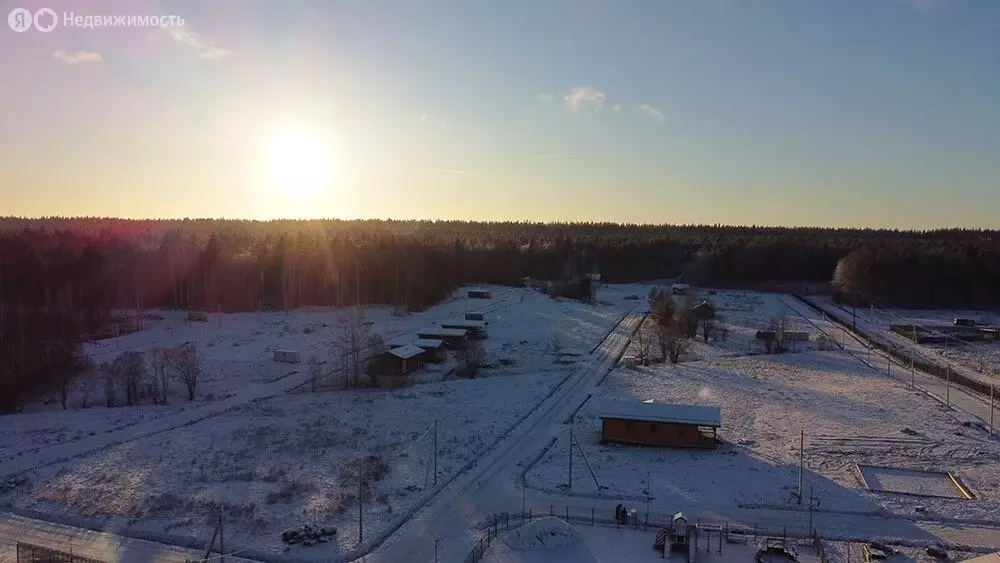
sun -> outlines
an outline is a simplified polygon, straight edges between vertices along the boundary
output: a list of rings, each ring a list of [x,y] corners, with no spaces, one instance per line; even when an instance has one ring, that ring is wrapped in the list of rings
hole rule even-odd
[[[331,170],[331,155],[328,145],[319,137],[308,132],[296,131],[282,134],[272,139],[268,151],[267,165],[269,177],[281,189],[290,193],[303,195],[312,193],[329,183]]]

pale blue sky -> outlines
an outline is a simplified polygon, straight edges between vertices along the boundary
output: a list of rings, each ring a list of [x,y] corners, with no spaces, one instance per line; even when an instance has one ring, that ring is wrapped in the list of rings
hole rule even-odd
[[[3,213],[151,216],[304,216],[634,221],[643,222],[930,227],[954,225],[1000,227],[1000,2],[944,0],[827,0],[459,1],[245,2],[149,1],[39,2],[0,1],[4,14],[14,7],[49,7],[78,14],[177,14],[186,21],[180,29],[56,29],[49,33],[0,31],[0,199]],[[286,130],[307,130],[332,156],[331,172],[308,191],[268,177],[268,146]]]

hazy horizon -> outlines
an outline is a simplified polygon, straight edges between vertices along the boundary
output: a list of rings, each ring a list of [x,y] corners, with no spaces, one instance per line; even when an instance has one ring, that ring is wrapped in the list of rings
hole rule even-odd
[[[1000,228],[996,154],[1000,154],[1000,67],[994,45],[1000,33],[1000,4],[985,1],[899,0],[824,2],[569,2],[303,2],[283,7],[262,1],[114,0],[91,2],[17,0],[0,2],[1,10],[50,8],[58,14],[178,16],[183,27],[57,27],[49,32],[0,30],[0,199],[4,215],[173,219],[196,217],[263,220],[304,218],[632,223],[651,225],[787,226],[909,229]]]

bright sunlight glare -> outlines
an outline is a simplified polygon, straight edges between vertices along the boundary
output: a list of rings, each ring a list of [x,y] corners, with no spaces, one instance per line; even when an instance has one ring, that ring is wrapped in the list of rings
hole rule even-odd
[[[310,194],[329,182],[331,170],[331,156],[329,146],[320,137],[307,132],[297,131],[282,134],[271,141],[268,152],[268,172],[271,179],[280,189],[295,194]]]

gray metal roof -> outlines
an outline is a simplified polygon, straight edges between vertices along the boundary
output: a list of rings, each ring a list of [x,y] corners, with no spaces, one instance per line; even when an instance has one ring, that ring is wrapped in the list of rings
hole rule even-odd
[[[465,329],[457,329],[437,327],[428,327],[417,332],[418,336],[433,336],[456,337],[462,337],[466,336],[467,332]]]
[[[487,322],[480,320],[473,320],[458,319],[454,320],[440,321],[440,326],[447,328],[475,328],[480,329],[485,328]]]
[[[444,343],[444,341],[437,339],[417,339],[412,342],[412,345],[415,346],[426,349],[434,349],[442,347]]]
[[[389,350],[390,354],[401,359],[408,359],[420,355],[424,353],[424,349],[413,345],[406,345]]]
[[[720,427],[722,422],[721,407],[711,406],[673,404],[610,399],[601,399],[593,398],[594,403],[591,408],[601,418],[658,422],[705,426]]]

